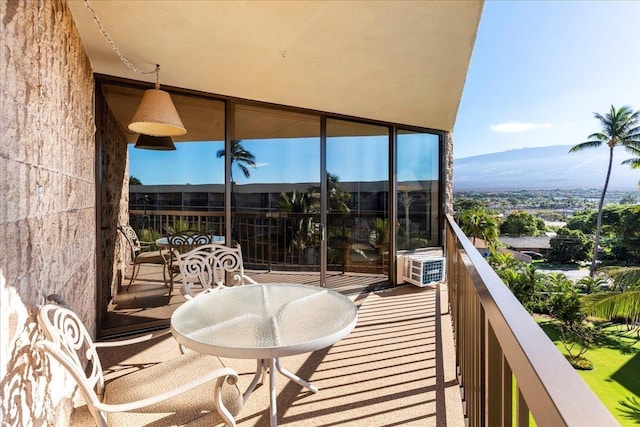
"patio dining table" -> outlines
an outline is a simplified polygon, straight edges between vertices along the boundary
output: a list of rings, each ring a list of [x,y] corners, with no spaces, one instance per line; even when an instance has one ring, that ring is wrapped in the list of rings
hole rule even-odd
[[[223,288],[200,295],[177,308],[171,318],[171,331],[179,343],[196,352],[223,357],[245,359],[254,359],[258,361],[255,376],[243,395],[245,402],[260,381],[265,370],[269,367],[270,397],[270,426],[277,427],[276,383],[276,371],[298,384],[317,394],[318,388],[282,367],[279,358],[314,351],[328,347],[345,337],[353,330],[357,321],[357,308],[351,300],[337,292],[320,287],[294,284],[271,283]]]

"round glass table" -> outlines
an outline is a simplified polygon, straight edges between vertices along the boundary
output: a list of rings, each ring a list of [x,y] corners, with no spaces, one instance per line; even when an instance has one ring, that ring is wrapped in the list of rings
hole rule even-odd
[[[171,330],[177,341],[189,349],[205,354],[231,358],[256,359],[258,363],[255,377],[243,396],[245,401],[259,382],[265,369],[269,366],[271,421],[272,426],[277,426],[277,415],[275,389],[275,371],[315,393],[319,389],[282,367],[278,358],[326,348],[348,335],[357,323],[357,308],[350,299],[334,291],[319,287],[293,284],[261,284],[225,288],[202,294],[177,308],[171,318]]]

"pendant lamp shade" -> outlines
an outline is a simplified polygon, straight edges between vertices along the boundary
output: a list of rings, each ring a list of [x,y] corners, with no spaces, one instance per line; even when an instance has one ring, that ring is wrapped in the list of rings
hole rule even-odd
[[[186,134],[186,130],[180,118],[168,92],[158,89],[147,89],[128,127],[133,132],[151,136],[162,137],[182,136]]]
[[[163,137],[153,136],[142,134],[140,134],[134,147],[134,148],[154,150],[177,150],[171,138],[167,136]]]

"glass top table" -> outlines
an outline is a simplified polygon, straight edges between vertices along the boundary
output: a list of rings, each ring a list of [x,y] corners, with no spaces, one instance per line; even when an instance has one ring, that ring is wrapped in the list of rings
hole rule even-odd
[[[277,425],[277,418],[275,398],[275,370],[315,393],[318,389],[280,366],[279,357],[315,351],[330,346],[346,336],[353,330],[357,321],[357,308],[350,299],[334,291],[314,286],[278,283],[240,286],[216,290],[202,294],[177,308],[171,318],[171,330],[178,343],[190,349],[201,353],[230,358],[258,359],[258,366],[255,377],[244,395],[245,402],[259,381],[268,363],[270,376],[271,426]]]

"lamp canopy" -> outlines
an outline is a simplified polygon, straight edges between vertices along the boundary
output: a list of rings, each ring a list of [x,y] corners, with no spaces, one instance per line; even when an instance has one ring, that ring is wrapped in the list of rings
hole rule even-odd
[[[154,150],[177,150],[170,136],[161,136],[163,137],[140,134],[134,147],[134,148]]]
[[[146,90],[136,112],[128,126],[129,130],[141,134],[162,137],[182,136],[187,132],[180,118],[168,92],[156,88]]]

